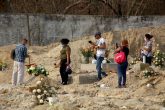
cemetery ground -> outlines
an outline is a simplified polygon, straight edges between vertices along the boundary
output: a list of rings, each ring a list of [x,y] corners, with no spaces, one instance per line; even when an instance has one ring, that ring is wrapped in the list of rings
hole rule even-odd
[[[32,89],[36,86],[36,81],[41,80],[40,75],[31,82],[26,85],[24,85],[17,87],[12,87],[11,84],[12,68],[13,62],[10,58],[10,50],[16,46],[12,45],[0,47],[0,58],[8,64],[7,69],[0,72],[0,110],[164,110],[165,102],[165,73],[163,68],[152,66],[150,68],[157,74],[148,77],[144,77],[143,70],[149,67],[143,64],[139,62],[129,67],[127,74],[127,88],[116,88],[117,84],[117,76],[116,72],[108,72],[108,76],[104,78],[100,81],[97,81],[97,74],[92,67],[85,70],[81,70],[81,59],[79,51],[80,46],[87,45],[89,39],[93,40],[93,37],[85,37],[80,40],[71,41],[70,45],[72,49],[72,67],[74,71],[69,77],[69,84],[64,86],[60,84],[60,80],[59,68],[54,68],[54,63],[57,63],[59,60],[59,51],[61,47],[58,43],[47,45],[49,46],[30,46],[28,51],[31,57],[31,63],[42,64],[49,72],[49,76],[45,78],[45,80],[54,92],[52,96],[54,100],[52,105],[45,101],[44,104],[39,104],[36,99],[33,93]],[[31,76],[26,73],[25,76],[25,80],[29,79]],[[112,36],[107,37],[109,43],[111,43]],[[130,55],[129,60],[133,59]],[[28,58],[25,63],[28,64]],[[112,54],[110,51],[110,58]],[[88,64],[87,67],[92,65]],[[110,33],[106,35],[111,35]]]

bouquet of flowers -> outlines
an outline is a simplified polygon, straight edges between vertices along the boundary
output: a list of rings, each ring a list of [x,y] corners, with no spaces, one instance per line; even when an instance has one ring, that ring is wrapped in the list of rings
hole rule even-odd
[[[42,65],[36,66],[38,65],[32,65],[31,67],[27,69],[27,71],[30,75],[34,74],[36,76],[41,75],[48,76],[49,74],[49,73]]]
[[[138,63],[140,60],[141,59],[137,57],[135,58],[131,61],[130,65],[134,65]]]
[[[6,67],[7,69],[7,64],[1,61],[0,62],[0,70],[3,71]]]
[[[81,54],[85,57],[92,57],[93,55],[93,50],[92,52],[91,48],[80,48]]]
[[[55,91],[55,87],[51,87],[48,82],[48,79],[43,77],[41,77],[39,81],[36,82],[36,87],[33,87],[33,89],[31,91],[35,97],[35,98],[37,101],[37,103],[41,105],[42,104],[43,104],[48,101],[48,98],[53,96],[56,95]]]
[[[143,73],[144,77],[147,77],[145,78],[152,76],[156,75],[157,74],[153,71],[155,70],[144,70]]]
[[[154,57],[153,64],[156,66],[163,67],[165,62],[165,53],[161,52],[160,50],[156,50],[156,52],[154,52],[154,54],[153,59]]]

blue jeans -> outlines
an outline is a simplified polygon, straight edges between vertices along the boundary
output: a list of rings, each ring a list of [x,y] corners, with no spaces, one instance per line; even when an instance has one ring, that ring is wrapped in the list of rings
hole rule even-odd
[[[126,71],[128,66],[128,62],[125,62],[121,64],[118,64],[118,84],[119,86],[124,85],[126,85]]]
[[[102,62],[104,59],[104,57],[97,57],[96,69],[98,73],[98,79],[102,79],[102,76],[101,75],[105,76],[108,75],[104,72],[102,72],[102,70],[101,66]]]

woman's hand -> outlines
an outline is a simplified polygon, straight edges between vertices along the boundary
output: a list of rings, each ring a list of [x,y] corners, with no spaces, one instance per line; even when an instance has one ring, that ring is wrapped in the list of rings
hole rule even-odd
[[[68,66],[70,63],[67,61],[66,65]]]
[[[122,49],[123,48],[119,47],[114,51],[114,55],[115,54],[121,51]]]
[[[61,61],[57,61],[57,63],[54,63],[54,67],[56,68],[60,67],[61,63]]]

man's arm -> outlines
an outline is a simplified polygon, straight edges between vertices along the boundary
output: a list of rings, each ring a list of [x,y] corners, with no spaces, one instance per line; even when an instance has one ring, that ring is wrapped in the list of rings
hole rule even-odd
[[[106,44],[105,42],[101,45],[96,47],[99,49],[106,49]]]
[[[67,65],[71,64],[70,63],[70,57],[71,51],[70,47],[68,47],[66,52],[67,56]]]
[[[29,55],[27,53],[27,48],[25,46],[24,51],[24,55],[25,57],[29,57]]]

